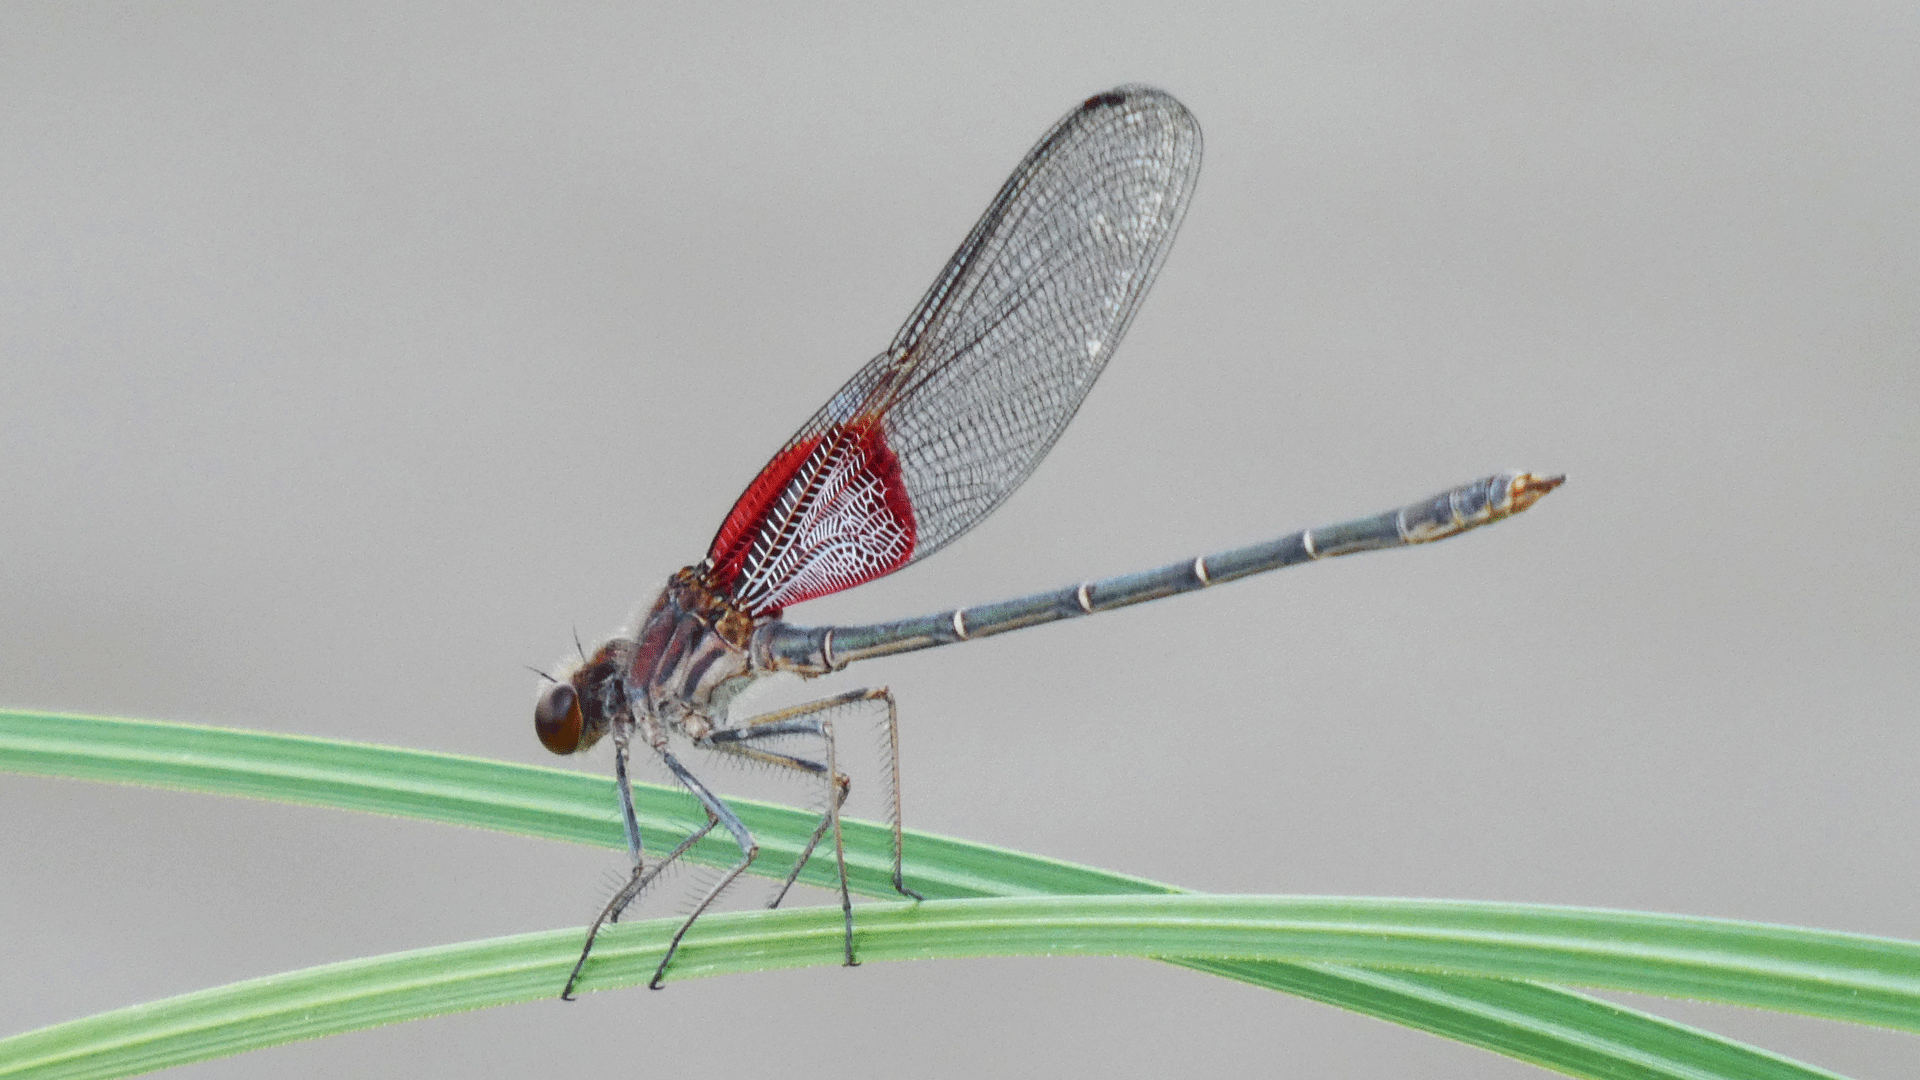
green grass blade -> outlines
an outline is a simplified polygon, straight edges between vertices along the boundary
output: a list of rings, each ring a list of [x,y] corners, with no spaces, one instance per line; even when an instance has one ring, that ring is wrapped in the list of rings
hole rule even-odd
[[[425,1016],[551,996],[578,954],[579,931],[569,929],[433,948],[324,966],[191,994],[69,1023],[0,1042],[0,1078],[119,1077],[272,1044]],[[1295,959],[1298,940],[1283,928],[1297,925],[1297,900],[1190,896],[1035,898],[873,905],[862,910],[857,943],[865,961],[1068,953],[1148,956],[1164,949],[1216,957],[1225,973],[1250,960],[1284,961]],[[1618,1008],[1612,1030],[1627,1039],[1610,1045],[1588,1032],[1569,1040],[1538,1020],[1546,1001],[1552,1023],[1590,1022],[1601,1003],[1519,983],[1493,983],[1500,999],[1536,1034],[1529,1060],[1582,1066],[1575,1075],[1618,1077],[1804,1078],[1827,1075],[1735,1045],[1713,1046],[1723,1068],[1702,1069],[1700,1039],[1677,1025],[1664,1025],[1651,1039],[1644,1020]],[[794,911],[721,913],[704,919],[687,935],[672,972],[677,979],[841,962],[841,926],[837,909],[812,908]],[[647,982],[677,919],[616,926],[604,932],[582,989],[608,989]],[[1404,999],[1408,979],[1373,979],[1375,998]],[[1449,980],[1429,978],[1427,1003],[1458,997]],[[1471,1002],[1468,1014],[1481,1025],[1496,1021],[1483,1002]],[[1389,941],[1359,950],[1364,953],[1392,950]],[[1329,978],[1351,981],[1356,975],[1333,970]]]
[[[0,711],[0,769],[225,793],[415,817],[612,847],[622,847],[609,781],[583,775],[422,752],[169,724]],[[1160,938],[1160,956],[1185,955],[1176,963],[1360,1010],[1585,1077],[1826,1076],[1750,1048],[1585,997],[1487,978],[1232,959],[1195,959],[1180,939]],[[1885,949],[1867,939],[1760,928],[1654,916],[1638,932],[1673,936],[1660,957],[1602,956],[1583,951],[1575,923],[1604,916],[1599,932],[1616,933],[1622,913],[1563,913],[1554,949],[1537,940],[1527,947],[1499,938],[1544,910],[1490,905],[1428,906],[1424,962],[1463,963],[1452,936],[1491,935],[1494,951],[1527,956],[1532,968],[1483,970],[1546,971],[1640,989],[1642,976],[1667,990],[1729,1000],[1764,998],[1772,1006],[1904,1027],[1913,1005],[1897,986],[1866,985],[1869,1006],[1847,1015],[1859,995],[1818,993],[1825,952]],[[1170,886],[918,833],[909,838],[910,878],[931,897],[1171,893]],[[0,1043],[0,1062],[18,1059],[19,1041],[77,1036],[91,1024],[152,1023],[157,1010],[228,993],[264,994],[308,973],[294,973],[62,1025]],[[734,804],[763,841],[765,862],[775,867],[812,825],[809,814],[739,799]],[[428,1000],[372,1020],[366,1000],[394,1001],[395,990],[375,988],[342,1014],[359,1018],[333,1030],[523,998],[494,989],[478,999],[423,985]],[[849,868],[860,892],[887,896],[888,837],[882,827],[853,822],[849,830]],[[683,830],[695,819],[689,800],[674,791],[637,788],[644,829]],[[1878,958],[1895,984],[1907,959],[1896,950]],[[273,1042],[325,1033],[290,1031],[255,1018],[253,1029],[282,1032]],[[1741,947],[1724,948],[1740,935],[1762,959],[1741,970]],[[694,856],[724,862],[732,855],[725,845],[712,845]],[[200,1058],[243,1048],[204,1039]],[[862,940],[884,909],[870,906],[861,913]],[[1381,933],[1380,910],[1371,910],[1366,934]],[[817,861],[807,877],[824,883],[827,871]],[[1098,935],[1085,925],[1076,933],[1083,946]],[[1124,929],[1138,944],[1139,918]],[[1718,928],[1726,941],[1700,946]],[[1315,900],[1292,902],[1347,905],[1364,902]],[[491,954],[478,968],[498,972]]]
[[[1570,991],[1524,982],[1328,965],[1182,959],[1182,966],[1271,988],[1423,1030],[1573,1076],[1622,1080],[1741,1078],[1745,1080],[1833,1079],[1836,1074],[1704,1031]]]

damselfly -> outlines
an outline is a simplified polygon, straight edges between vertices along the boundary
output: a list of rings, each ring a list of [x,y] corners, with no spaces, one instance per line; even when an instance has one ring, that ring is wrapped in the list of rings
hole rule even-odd
[[[937,551],[986,517],[1027,477],[1066,426],[1113,353],[1163,261],[1194,190],[1202,151],[1199,125],[1174,97],[1146,86],[1125,86],[1084,101],[1042,137],[1013,173],[886,350],[867,364],[780,448],[728,513],[704,560],[675,574],[636,626],[601,645],[543,691],[536,708],[536,733],[551,752],[575,753],[611,736],[632,875],[595,921],[562,996],[570,997],[601,926],[616,919],[664,867],[717,826],[732,834],[741,856],[703,895],[672,938],[652,981],[656,989],[687,929],[756,858],[758,844],[727,803],[681,763],[675,742],[789,769],[824,785],[827,808],[785,883],[789,887],[821,841],[831,833],[845,925],[845,962],[856,963],[839,813],[851,783],[840,770],[830,713],[858,702],[884,710],[893,787],[894,888],[918,900],[902,877],[896,710],[889,690],[862,690],[736,722],[727,705],[748,683],[777,671],[821,676],[857,661],[1104,611],[1318,558],[1438,540],[1522,511],[1564,479],[1510,470],[1392,511],[1129,575],[1078,584],[1047,593],[880,625],[807,628],[782,621],[784,608],[886,575]],[[632,803],[628,759],[637,739],[704,808],[708,822],[661,858],[647,860]],[[794,736],[817,741],[817,758],[776,749]]]

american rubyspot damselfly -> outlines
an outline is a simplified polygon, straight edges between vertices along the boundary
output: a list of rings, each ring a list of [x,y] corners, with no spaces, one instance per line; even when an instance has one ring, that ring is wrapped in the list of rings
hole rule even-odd
[[[861,702],[884,709],[893,792],[894,888],[918,900],[902,878],[896,710],[889,690],[859,690],[734,723],[727,706],[751,681],[773,672],[825,675],[858,660],[947,644],[1171,595],[1314,559],[1442,539],[1524,510],[1563,480],[1510,470],[1392,511],[1162,567],[1021,598],[891,623],[852,627],[799,627],[781,620],[784,608],[884,576],[940,549],[991,513],[1030,473],[1066,426],[1119,343],[1172,243],[1197,179],[1202,144],[1198,124],[1179,102],[1156,88],[1125,86],[1085,101],[1044,135],[1013,173],[886,350],[867,364],[775,454],[729,512],[703,561],[677,572],[633,630],[605,642],[544,690],[536,707],[536,732],[549,751],[574,754],[610,735],[633,874],[595,921],[562,996],[570,997],[602,924],[615,920],[660,871],[717,826],[738,843],[741,858],[706,890],[670,942],[651,983],[657,988],[686,930],[755,859],[759,847],[737,815],[672,752],[674,739],[818,778],[826,790],[826,810],[785,884],[790,886],[819,843],[831,832],[845,926],[845,962],[856,963],[839,814],[851,784],[838,765],[830,713]],[[703,807],[709,820],[668,854],[649,863],[632,805],[628,757],[636,735]],[[819,741],[819,760],[773,748],[795,736]]]

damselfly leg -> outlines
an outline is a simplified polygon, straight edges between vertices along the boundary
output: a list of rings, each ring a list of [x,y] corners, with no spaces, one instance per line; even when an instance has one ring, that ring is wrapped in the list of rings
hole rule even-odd
[[[889,689],[860,689],[756,716],[740,724],[718,728],[693,742],[696,747],[818,778],[827,789],[821,818],[767,906],[778,907],[830,831],[832,835],[837,888],[843,912],[845,963],[856,967],[852,933],[852,908],[840,814],[851,791],[851,779],[841,770],[834,726],[835,713],[866,708],[883,711],[893,842],[892,878],[896,891],[917,901],[924,897],[904,885],[900,820],[897,708]],[[717,825],[725,824],[740,847],[741,857],[701,898],[673,936],[650,984],[657,989],[686,931],[757,858],[758,842],[725,803],[665,750],[659,750],[662,762],[707,811],[708,821],[661,860],[648,866],[644,861],[627,773],[625,739],[616,736],[616,768],[634,863],[633,874],[594,922],[565,992],[570,996],[601,926],[618,921],[624,910],[672,864]],[[818,739],[824,761],[772,748],[769,743],[792,738]]]

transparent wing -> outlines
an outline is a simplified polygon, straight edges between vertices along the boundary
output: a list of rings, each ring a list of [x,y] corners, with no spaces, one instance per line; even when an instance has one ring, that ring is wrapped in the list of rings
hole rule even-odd
[[[859,584],[931,554],[984,518],[1026,478],[1069,422],[1117,346],[1168,251],[1196,182],[1202,143],[1196,120],[1173,97],[1151,87],[1127,86],[1090,98],[1052,128],[1021,162],[885,352],[866,365],[788,442],[741,497],[717,535],[709,556],[717,583],[755,614]]]

